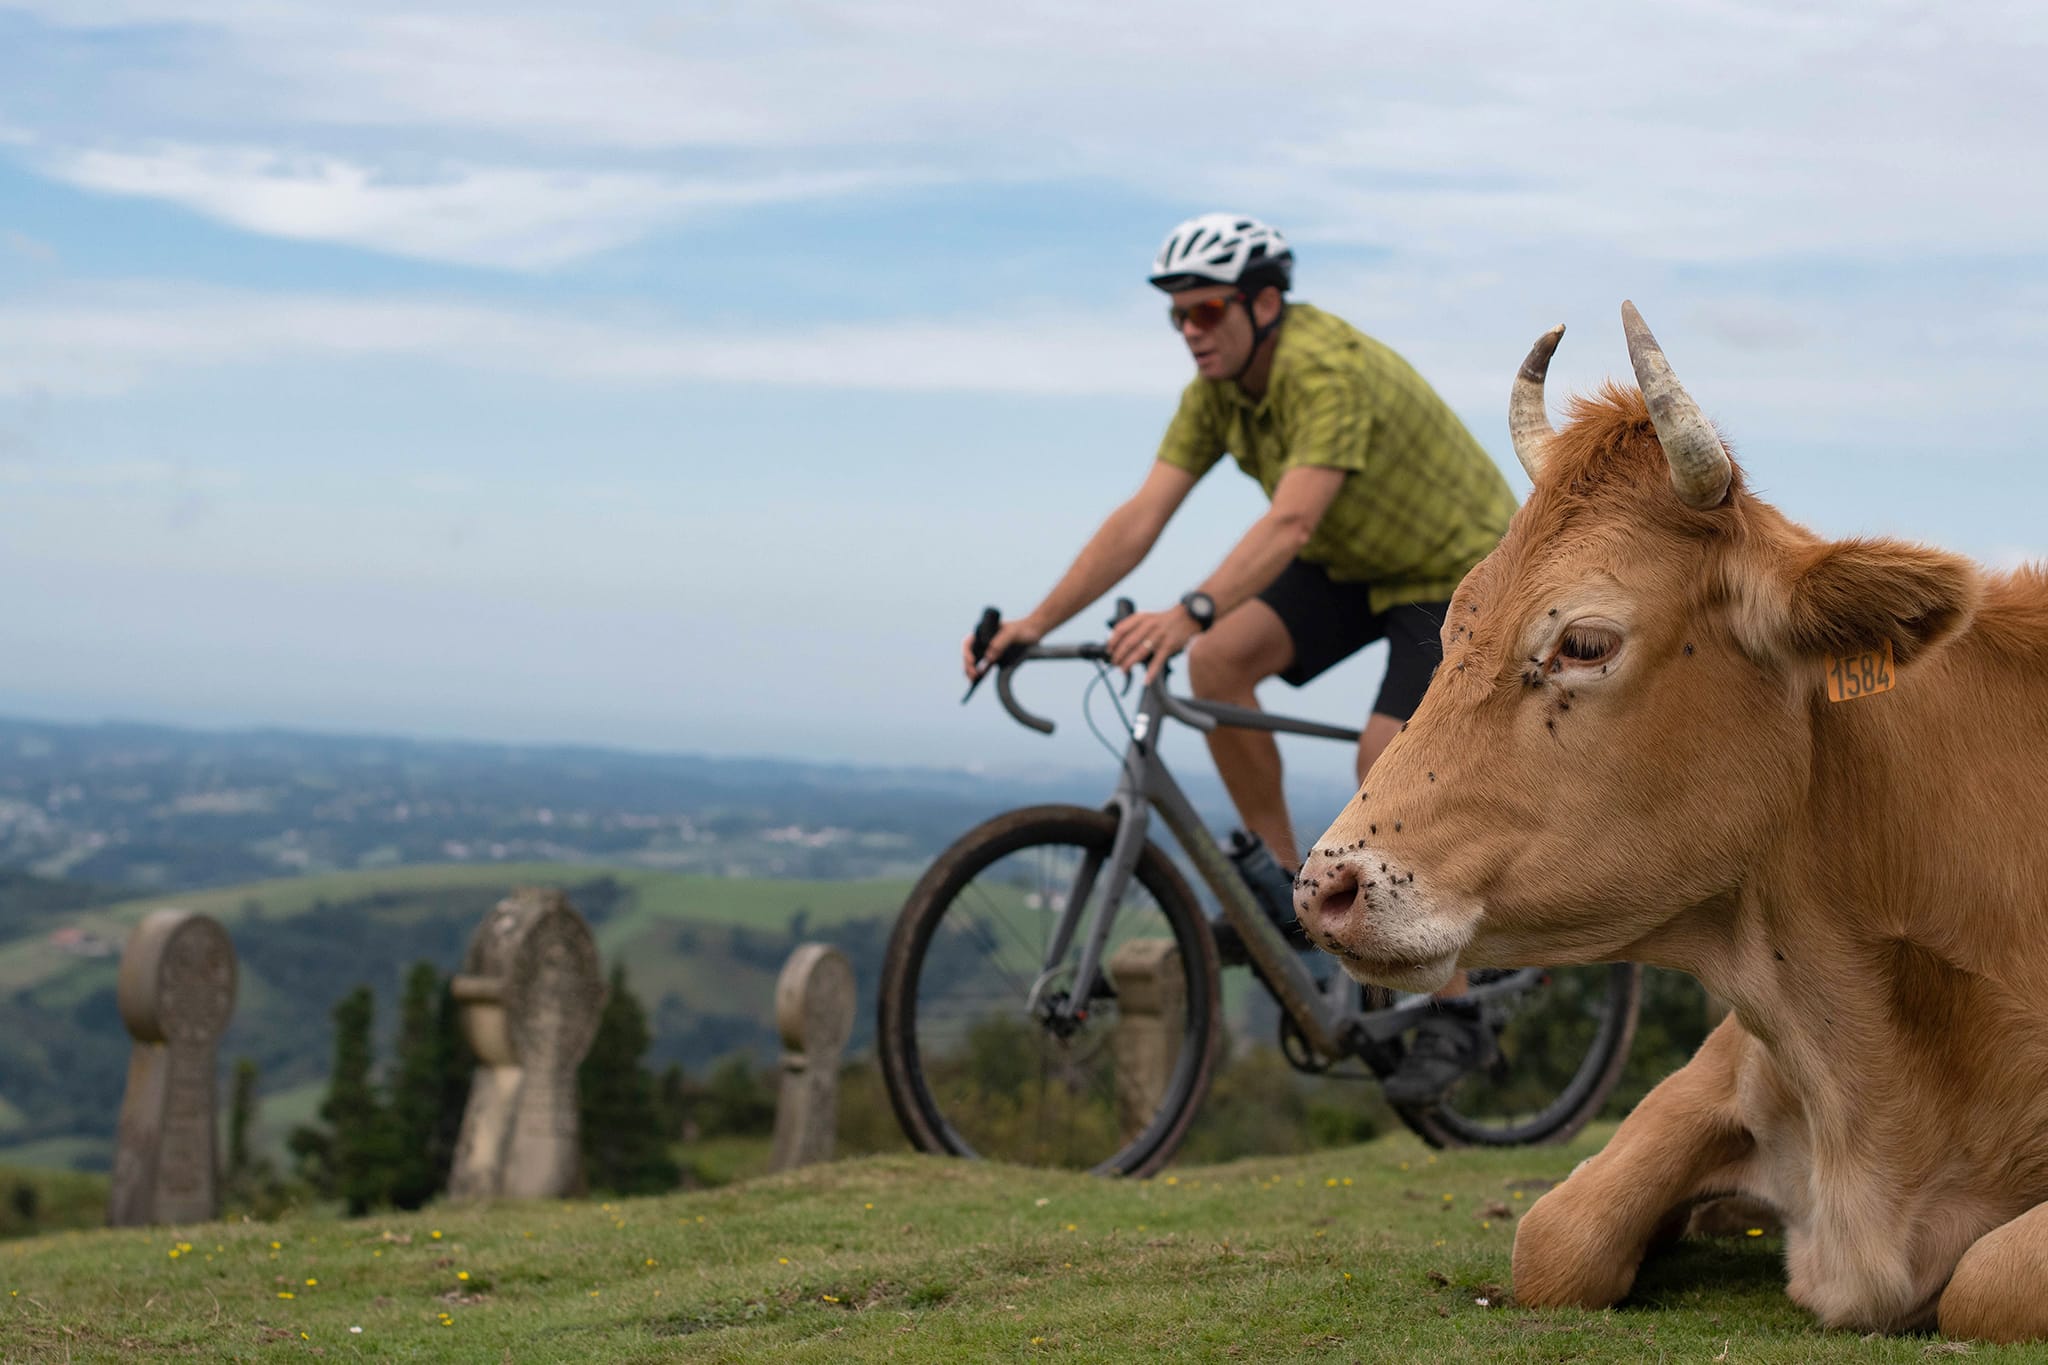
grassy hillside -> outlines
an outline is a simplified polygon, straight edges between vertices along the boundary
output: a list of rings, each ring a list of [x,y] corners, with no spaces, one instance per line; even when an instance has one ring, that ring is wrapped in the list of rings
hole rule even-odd
[[[699,1069],[737,1048],[771,1056],[773,982],[790,950],[803,938],[826,938],[847,948],[865,984],[877,971],[883,938],[909,887],[905,882],[821,882],[733,879],[559,863],[412,867],[300,877],[35,916],[12,940],[0,940],[0,1162],[105,1167],[130,1047],[113,1001],[118,956],[80,954],[77,937],[116,946],[149,911],[170,904],[218,917],[234,937],[241,975],[237,1012],[221,1049],[224,1061],[251,1055],[261,1067],[263,1102],[259,1141],[274,1152],[292,1123],[309,1118],[330,1059],[332,1003],[360,982],[378,993],[380,1034],[389,1037],[405,968],[422,959],[455,971],[474,925],[515,885],[561,886],[590,921],[607,963],[622,962],[655,1027],[654,1061]],[[861,1012],[857,1047],[866,1037],[868,1014]]]
[[[62,1234],[0,1247],[0,1339],[11,1359],[259,1358],[293,1352],[368,1359],[574,1361],[599,1358],[722,1361],[1156,1360],[1905,1362],[1950,1352],[1945,1342],[1824,1332],[1783,1296],[1780,1246],[1771,1236],[1686,1245],[1649,1266],[1630,1305],[1603,1313],[1523,1311],[1505,1290],[1514,1223],[1532,1199],[1605,1138],[1604,1130],[1563,1149],[1431,1154],[1406,1136],[1304,1158],[1187,1168],[1144,1184],[910,1157],[870,1158],[696,1194],[608,1203],[533,1204],[374,1218]],[[2041,1348],[1972,1348],[1972,1360],[2048,1360]]]

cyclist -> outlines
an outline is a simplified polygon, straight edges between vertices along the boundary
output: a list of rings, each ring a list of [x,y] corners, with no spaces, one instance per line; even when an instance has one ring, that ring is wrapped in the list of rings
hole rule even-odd
[[[1109,636],[1112,663],[1123,669],[1148,664],[1151,677],[1185,647],[1192,690],[1199,697],[1256,708],[1255,685],[1275,674],[1297,688],[1376,639],[1389,641],[1388,667],[1356,751],[1359,781],[1419,702],[1441,654],[1439,633],[1456,583],[1502,536],[1516,501],[1495,464],[1426,381],[1392,350],[1330,313],[1288,299],[1294,257],[1281,232],[1248,216],[1210,212],[1174,227],[1157,253],[1149,281],[1171,297],[1170,319],[1197,368],[1140,490],[1108,516],[1046,598],[1028,616],[1004,622],[981,659],[964,643],[965,670],[975,677],[1012,645],[1033,644],[1100,598],[1141,562],[1195,483],[1227,453],[1261,486],[1271,504],[1209,576],[1170,607],[1126,617]],[[1220,726],[1206,736],[1215,763],[1242,821],[1273,855],[1241,842],[1239,862],[1270,915],[1293,930],[1291,879],[1299,855],[1283,793],[1279,749],[1269,733]],[[1492,1039],[1470,1010],[1451,1004],[1428,1016],[1386,1091],[1399,1104],[1432,1105],[1466,1071],[1491,1059]],[[1222,923],[1219,944],[1226,961],[1243,959],[1235,933]]]

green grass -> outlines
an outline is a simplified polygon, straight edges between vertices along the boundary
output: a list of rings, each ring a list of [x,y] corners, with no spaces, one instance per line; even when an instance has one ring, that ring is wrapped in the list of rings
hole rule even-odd
[[[0,1164],[0,1238],[13,1238],[65,1229],[95,1227],[104,1223],[108,1202],[109,1181],[104,1175],[34,1169],[13,1169]],[[24,1187],[31,1193],[24,1200]]]
[[[1647,1267],[1631,1304],[1603,1313],[1523,1311],[1503,1292],[1515,1219],[1484,1211],[1495,1201],[1521,1212],[1510,1181],[1561,1177],[1598,1139],[1559,1149],[1431,1154],[1405,1135],[1318,1156],[1186,1169],[1144,1184],[913,1157],[874,1157],[700,1193],[625,1201],[519,1205],[372,1218],[63,1234],[0,1247],[0,1351],[13,1359],[255,1358],[314,1352],[347,1359],[825,1361],[1085,1360],[1546,1361],[1920,1361],[1938,1341],[1824,1332],[1785,1298],[1775,1238],[1689,1244]],[[1973,1360],[2045,1360],[2043,1349],[1973,1349]]]
[[[0,1146],[0,1165],[63,1171],[105,1169],[110,1165],[113,1144],[111,1137],[60,1136]]]
[[[611,875],[629,890],[623,905],[596,930],[600,949],[609,959],[670,927],[687,923],[781,931],[797,909],[809,910],[811,924],[821,925],[866,917],[893,919],[910,890],[908,881],[817,881],[729,878],[573,863],[432,864],[377,868],[247,883],[211,890],[154,895],[63,916],[61,921],[119,942],[148,912],[168,905],[211,915],[233,930],[251,900],[260,903],[267,919],[287,919],[310,912],[319,901],[343,902],[378,894],[413,896],[451,889],[576,884]],[[49,923],[39,923],[32,933],[0,945],[0,995],[28,990],[46,982],[60,982],[71,996],[96,988],[115,971],[116,959],[80,959],[47,942]]]

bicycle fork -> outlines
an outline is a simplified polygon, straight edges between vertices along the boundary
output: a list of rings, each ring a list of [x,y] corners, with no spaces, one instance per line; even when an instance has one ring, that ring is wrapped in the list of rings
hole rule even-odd
[[[1130,790],[1127,782],[1120,784],[1109,805],[1117,815],[1117,827],[1107,859],[1107,876],[1103,875],[1105,859],[1091,854],[1081,864],[1027,1002],[1028,1012],[1051,1023],[1058,1031],[1069,1032],[1085,1021],[1101,974],[1101,958],[1116,912],[1145,847],[1150,812],[1141,795]],[[1079,931],[1083,934],[1081,957],[1075,968],[1072,989],[1065,1000],[1050,1004],[1046,998]]]

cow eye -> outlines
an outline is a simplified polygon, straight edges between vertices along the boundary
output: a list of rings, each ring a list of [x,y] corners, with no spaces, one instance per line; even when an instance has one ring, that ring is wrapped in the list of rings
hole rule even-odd
[[[1582,665],[1603,662],[1617,650],[1620,644],[1620,636],[1613,631],[1598,627],[1575,625],[1565,631],[1558,645],[1557,656],[1560,660]]]

